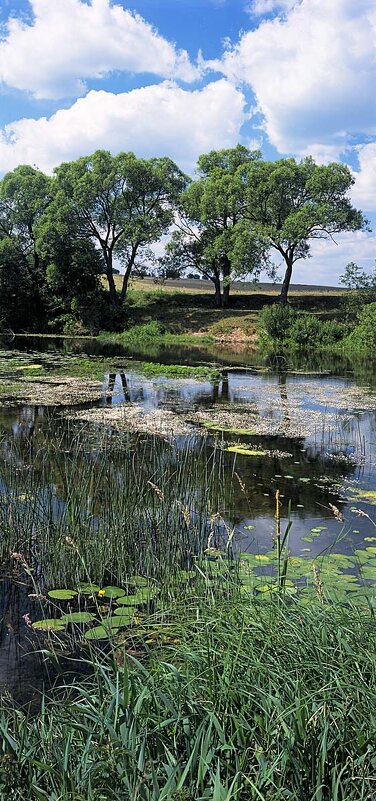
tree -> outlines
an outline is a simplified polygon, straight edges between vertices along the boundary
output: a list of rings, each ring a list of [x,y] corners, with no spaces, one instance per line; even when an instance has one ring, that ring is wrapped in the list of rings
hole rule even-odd
[[[70,214],[73,225],[78,237],[92,241],[102,254],[111,300],[115,305],[125,300],[129,279],[138,259],[144,257],[146,249],[167,231],[172,221],[174,207],[178,196],[186,186],[188,179],[169,158],[138,159],[133,153],[121,153],[114,157],[108,151],[97,151],[91,156],[81,158],[74,162],[63,164],[55,170],[55,191],[54,204],[58,207],[63,205]],[[113,273],[115,257],[125,268],[120,295],[116,291]]]
[[[247,250],[240,250],[236,242],[240,232],[239,225],[244,215],[244,189],[236,178],[238,170],[254,163],[261,157],[258,151],[251,151],[240,145],[232,149],[215,151],[200,156],[198,160],[198,178],[189,185],[181,197],[176,218],[176,228],[166,249],[166,255],[162,262],[163,269],[170,265],[181,270],[196,270],[213,282],[215,289],[215,301],[217,306],[227,306],[229,298],[231,279],[235,275],[255,274],[261,270],[263,260],[256,238],[249,242]]]
[[[100,253],[95,247],[92,241],[78,237],[66,208],[62,206],[58,209],[51,204],[47,209],[37,228],[36,244],[45,268],[45,302],[50,323],[56,330],[83,330],[97,331],[101,326],[100,322],[105,305],[105,294],[101,285],[100,276],[103,271],[103,260]]]
[[[345,272],[340,278],[340,282],[350,291],[345,293],[343,306],[345,315],[349,321],[355,320],[358,316],[360,308],[368,304],[376,301],[376,267],[370,272],[366,272],[359,267],[356,263],[351,262],[346,265]]]
[[[38,170],[28,165],[21,165],[5,175],[0,184],[0,233],[17,240],[19,247],[26,256],[32,259],[34,269],[37,274],[39,267],[39,256],[36,246],[36,229],[40,220],[49,204],[51,199],[51,179]]]
[[[50,201],[51,179],[38,170],[28,165],[20,165],[14,170],[6,174],[0,183],[0,230],[1,250],[0,257],[2,305],[11,326],[20,327],[33,323],[43,327],[45,318],[44,299],[44,272],[36,242],[38,225]]]
[[[348,167],[337,162],[325,166],[317,165],[309,156],[298,163],[292,158],[270,162],[254,161],[239,168],[237,174],[239,187],[244,189],[246,204],[242,226],[244,235],[237,240],[245,251],[254,239],[263,244],[265,254],[276,252],[281,256],[285,264],[285,273],[281,289],[280,302],[286,304],[294,263],[310,256],[310,242],[317,239],[332,239],[335,234],[364,228],[367,224],[361,212],[354,208],[346,194],[355,182]]]

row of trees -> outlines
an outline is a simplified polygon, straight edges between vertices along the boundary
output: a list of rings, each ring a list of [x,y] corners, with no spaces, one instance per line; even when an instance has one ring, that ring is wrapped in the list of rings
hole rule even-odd
[[[3,311],[14,326],[26,324],[30,313],[54,318],[74,313],[89,318],[95,308],[119,309],[125,301],[130,278],[133,273],[175,277],[193,269],[213,281],[216,305],[227,306],[232,278],[248,276],[257,279],[263,269],[272,277],[276,272],[275,255],[285,268],[280,301],[286,304],[294,263],[309,256],[311,240],[331,237],[340,232],[359,229],[367,225],[362,213],[353,208],[347,194],[353,182],[350,170],[339,162],[320,167],[309,157],[298,163],[293,158],[271,162],[263,161],[260,153],[239,145],[234,149],[214,151],[199,157],[196,180],[191,180],[168,158],[139,159],[132,153],[121,153],[115,156],[103,151],[60,165],[51,178],[29,166],[19,166],[0,181],[0,283]],[[151,247],[168,234],[164,257],[156,259]],[[114,270],[121,265],[123,276],[120,292],[115,287]],[[99,278],[103,272],[107,276],[108,292],[105,298]]]

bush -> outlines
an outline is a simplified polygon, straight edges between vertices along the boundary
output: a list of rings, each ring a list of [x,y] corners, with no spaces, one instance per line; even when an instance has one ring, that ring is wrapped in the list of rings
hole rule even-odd
[[[358,319],[358,323],[347,339],[346,343],[351,349],[362,352],[371,354],[375,354],[376,350],[376,302],[373,302],[364,307],[359,314]]]
[[[323,321],[313,315],[305,314],[297,316],[290,328],[289,337],[295,346],[303,347],[323,347],[331,345],[343,339],[347,332],[347,326],[334,320],[327,321]]]
[[[289,334],[291,326],[296,318],[296,312],[288,305],[283,305],[278,303],[271,306],[264,306],[260,314],[260,322],[261,328],[273,341],[282,342],[289,338]]]
[[[289,339],[291,339],[296,346],[304,346],[315,347],[318,343],[320,331],[320,322],[316,316],[305,314],[296,317],[289,330]]]

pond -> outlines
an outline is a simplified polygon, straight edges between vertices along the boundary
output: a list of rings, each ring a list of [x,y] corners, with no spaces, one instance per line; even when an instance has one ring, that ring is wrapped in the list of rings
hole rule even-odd
[[[2,580],[0,599],[1,607],[0,686],[15,691],[25,684],[26,672],[34,687],[44,679],[42,659],[29,665],[35,635],[29,622],[56,614],[47,593],[57,587],[76,587],[81,580],[121,586],[125,576],[137,574],[151,576],[156,582],[177,571],[191,571],[202,552],[239,556],[255,572],[260,588],[270,588],[276,529],[276,494],[278,490],[282,532],[291,521],[288,544],[291,561],[290,576],[302,587],[306,581],[304,564],[320,563],[323,583],[346,593],[376,581],[376,392],[373,368],[364,364],[354,372],[348,363],[325,356],[265,363],[263,356],[247,351],[217,354],[203,348],[152,354],[157,362],[219,365],[220,373],[218,380],[146,376],[137,361],[142,354],[118,351],[103,366],[98,354],[90,363],[101,376],[88,394],[89,378],[73,372],[84,393],[58,403],[53,394],[77,356],[90,355],[89,342],[65,343],[64,370],[61,366],[62,347],[55,342],[21,340],[11,352],[1,354],[3,375],[15,391],[24,386],[26,402],[0,394],[0,508]],[[56,365],[61,370],[51,396],[42,393],[56,374]]]

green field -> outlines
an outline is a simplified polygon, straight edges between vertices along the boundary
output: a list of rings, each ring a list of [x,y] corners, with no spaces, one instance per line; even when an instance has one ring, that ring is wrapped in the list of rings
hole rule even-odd
[[[231,293],[229,309],[217,309],[214,305],[214,295],[210,282],[194,280],[170,281],[161,286],[151,279],[133,280],[128,296],[127,305],[129,325],[144,324],[154,320],[165,326],[167,331],[174,334],[207,335],[215,339],[239,341],[255,338],[258,313],[263,306],[277,300],[280,290],[279,285],[263,284],[255,287],[251,284],[235,284]],[[326,317],[333,317],[339,312],[344,291],[338,288],[324,287],[313,287],[296,285],[292,287],[290,294],[291,304],[304,311],[314,312]],[[116,276],[116,283],[119,288],[123,277]]]

